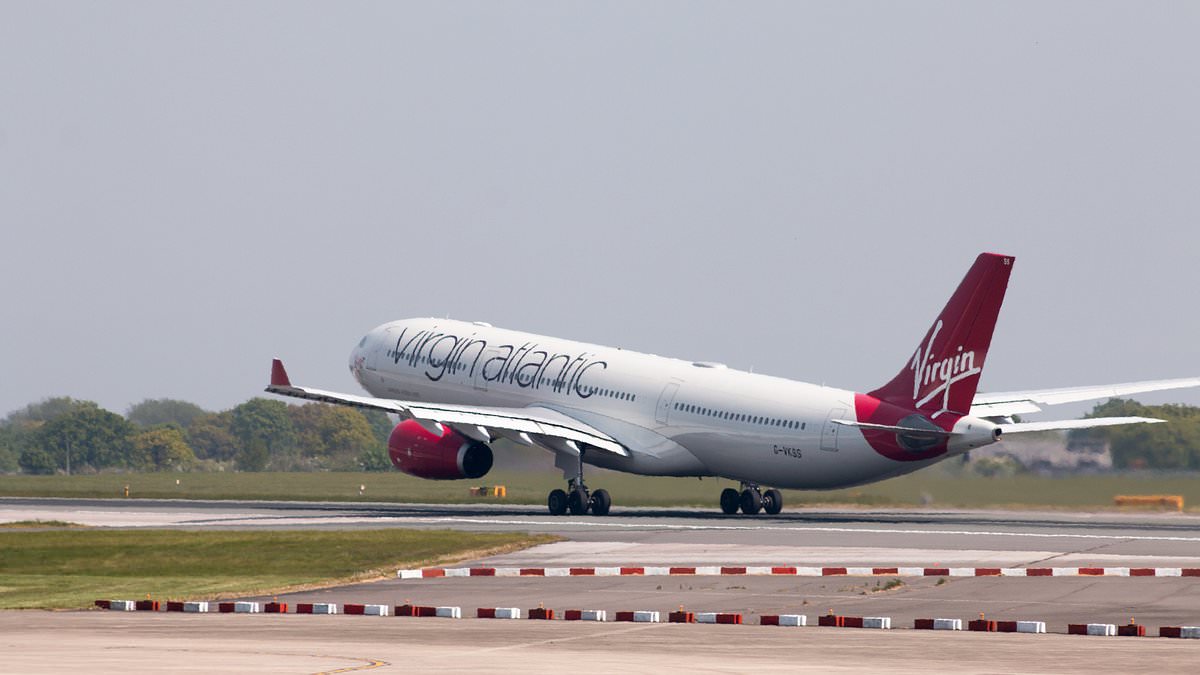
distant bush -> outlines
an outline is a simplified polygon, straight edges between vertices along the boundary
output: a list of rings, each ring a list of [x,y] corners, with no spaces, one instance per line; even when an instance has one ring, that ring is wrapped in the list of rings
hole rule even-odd
[[[37,475],[50,475],[55,473],[57,467],[54,458],[47,452],[39,447],[26,448],[21,454],[19,460],[20,467],[26,474]]]
[[[1180,469],[1200,470],[1200,407],[1177,405],[1145,406],[1135,401],[1124,399],[1112,399],[1095,407],[1088,417],[1140,416],[1167,420],[1167,424],[1135,424],[1076,431],[1071,434],[1071,443],[1106,442],[1112,455],[1114,469]]]

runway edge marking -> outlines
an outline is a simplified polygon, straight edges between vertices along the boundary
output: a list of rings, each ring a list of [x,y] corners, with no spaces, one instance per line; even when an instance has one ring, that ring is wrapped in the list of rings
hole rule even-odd
[[[1055,577],[1072,576],[1118,578],[1141,577],[1187,577],[1200,578],[1200,568],[1058,567],[997,568],[991,567],[956,568],[940,567],[796,567],[781,566],[769,568],[723,566],[623,567],[517,568],[481,567],[403,569],[397,571],[397,578],[405,580],[452,577],[570,576],[575,577],[608,576],[742,576],[761,575],[784,576],[917,577]]]

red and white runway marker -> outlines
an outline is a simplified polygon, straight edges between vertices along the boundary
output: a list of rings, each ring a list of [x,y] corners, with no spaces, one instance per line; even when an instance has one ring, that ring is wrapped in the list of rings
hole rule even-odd
[[[607,567],[494,567],[436,568],[398,570],[397,578],[409,580],[449,577],[519,577],[530,576],[553,577],[632,576],[793,576],[817,577],[840,576],[865,577],[1102,577],[1192,577],[1200,579],[1200,568],[1138,567],[909,567],[720,566],[611,566]]]

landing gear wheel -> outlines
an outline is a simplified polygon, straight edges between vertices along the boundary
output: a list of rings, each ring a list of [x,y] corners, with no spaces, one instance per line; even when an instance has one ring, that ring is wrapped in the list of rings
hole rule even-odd
[[[565,491],[558,489],[550,491],[548,498],[548,507],[550,514],[556,516],[565,514],[568,508],[568,497]]]
[[[590,512],[596,516],[604,516],[608,514],[612,503],[611,497],[607,491],[603,489],[599,489],[592,493],[590,501]]]
[[[572,515],[581,515],[587,512],[589,504],[587,493],[581,489],[574,489],[567,498],[567,507]]]
[[[720,504],[722,512],[727,515],[737,514],[740,504],[740,494],[736,489],[730,488],[726,488],[721,492],[720,499]]]
[[[765,512],[770,515],[775,515],[781,512],[783,504],[782,493],[777,489],[769,489],[762,494],[762,505]]]
[[[761,510],[763,503],[762,497],[758,491],[754,489],[747,488],[741,492],[740,499],[740,508],[743,513],[747,515],[752,515],[756,514]]]

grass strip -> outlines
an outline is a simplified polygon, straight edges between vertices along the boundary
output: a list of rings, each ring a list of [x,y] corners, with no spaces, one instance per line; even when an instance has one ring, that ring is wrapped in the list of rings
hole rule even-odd
[[[186,473],[104,474],[81,476],[0,476],[0,496],[31,497],[124,498],[124,486],[129,486],[130,498],[346,501],[445,503],[492,502],[543,505],[549,490],[563,486],[557,472],[532,469],[528,471],[497,470],[478,481],[428,481],[398,473]],[[1113,508],[1113,497],[1120,494],[1181,494],[1190,512],[1200,507],[1200,481],[1195,473],[1143,473],[1047,477],[1029,474],[1001,477],[958,475],[939,466],[877,483],[844,490],[822,491],[784,490],[785,506],[817,505],[902,506],[1092,509]],[[715,508],[722,487],[738,487],[735,481],[712,479],[654,478],[590,469],[587,483],[594,488],[604,487],[613,495],[615,509],[624,506],[697,506]],[[478,485],[506,485],[507,499],[470,497],[467,488]]]
[[[180,600],[263,595],[348,582],[392,577],[397,569],[484,556],[558,540],[553,536],[510,533],[473,533],[438,530],[379,529],[339,531],[308,530],[260,531],[108,530],[103,529],[38,531],[0,530],[0,609],[27,608],[85,608],[98,598]]]
[[[0,523],[0,529],[54,529],[83,528],[88,526],[72,522],[57,520],[37,520],[35,519]]]

